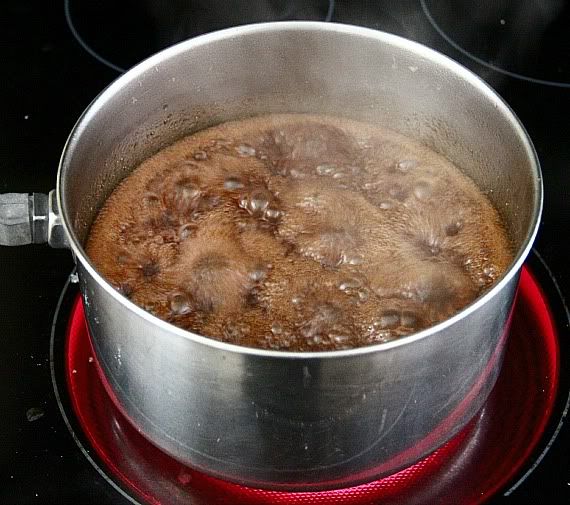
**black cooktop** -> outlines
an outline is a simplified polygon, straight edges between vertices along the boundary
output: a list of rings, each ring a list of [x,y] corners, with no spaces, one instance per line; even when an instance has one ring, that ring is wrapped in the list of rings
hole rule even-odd
[[[566,0],[400,0],[306,0],[144,0],[57,1],[23,0],[3,2],[0,23],[0,53],[3,72],[2,113],[0,123],[0,192],[47,192],[54,188],[59,157],[71,128],[87,104],[125,69],[167,45],[212,30],[251,22],[292,19],[323,20],[361,25],[391,32],[422,42],[458,60],[489,82],[507,101],[525,125],[537,149],[542,166],[545,191],[545,205],[541,227],[529,265],[547,295],[557,324],[561,350],[569,348],[568,316],[563,299],[570,294],[570,246],[565,236],[570,224],[570,207],[566,203],[570,162],[570,2]],[[0,288],[0,399],[0,503],[128,503],[131,499],[100,474],[80,450],[61,415],[52,383],[50,363],[50,337],[58,300],[73,266],[69,252],[38,245],[15,248],[0,248],[1,281]],[[498,503],[570,503],[570,429],[565,421],[569,385],[561,362],[562,377],[553,415],[541,440],[519,472],[490,499]]]

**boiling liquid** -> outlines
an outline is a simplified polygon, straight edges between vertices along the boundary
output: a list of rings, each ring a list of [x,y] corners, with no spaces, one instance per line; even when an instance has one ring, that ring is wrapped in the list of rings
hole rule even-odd
[[[145,161],[115,189],[98,216],[90,232],[86,251],[97,268],[121,293],[156,316],[195,333],[243,346],[298,351],[345,349],[389,341],[430,326],[450,316],[488,289],[513,261],[509,240],[496,210],[475,184],[450,162],[424,146],[391,131],[363,123],[323,116],[273,115],[223,124],[188,136]]]

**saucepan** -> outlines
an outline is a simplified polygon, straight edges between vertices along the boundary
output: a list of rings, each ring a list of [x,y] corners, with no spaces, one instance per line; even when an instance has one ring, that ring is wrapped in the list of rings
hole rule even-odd
[[[70,248],[75,261],[88,324],[97,360],[114,396],[132,423],[153,443],[183,463],[214,476],[252,486],[294,490],[322,489],[352,485],[387,475],[413,463],[455,436],[481,409],[499,374],[520,271],[537,232],[542,205],[542,184],[538,159],[526,131],[505,102],[481,79],[447,57],[417,43],[386,33],[353,26],[313,22],[279,22],[238,27],[205,35],[177,44],[147,59],[117,79],[97,97],[78,120],[63,150],[55,190],[48,194],[2,194],[0,242],[9,245],[48,241],[51,246]],[[145,158],[190,132],[228,120],[279,112],[327,113],[380,124],[409,136],[440,152],[464,170],[490,198],[503,218],[514,246],[515,260],[494,286],[456,315],[424,331],[391,342],[350,350],[299,353],[256,349],[227,344],[185,331],[155,317],[121,295],[95,270],[83,248],[96,213],[119,182]]]

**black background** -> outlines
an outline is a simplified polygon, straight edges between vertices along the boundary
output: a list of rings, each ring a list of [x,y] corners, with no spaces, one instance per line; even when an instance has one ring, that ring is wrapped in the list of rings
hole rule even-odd
[[[49,336],[57,299],[73,265],[68,251],[53,250],[45,246],[0,248],[0,503],[121,503],[125,500],[92,468],[76,446],[62,420],[53,394],[49,364]],[[0,125],[0,192],[47,192],[54,188],[59,157],[71,128],[88,103],[119,74],[94,59],[76,42],[66,23],[63,1],[22,0],[2,2],[0,20],[0,60],[2,81]],[[361,1],[337,1],[332,21],[352,23],[383,29],[424,42],[460,61],[487,79],[511,105],[527,128],[541,159],[545,189],[545,209],[536,248],[554,273],[562,291],[568,294],[570,278],[568,232],[570,223],[569,206],[566,201],[570,179],[570,88],[539,85],[508,77],[475,63],[446,43],[431,27],[418,1]],[[108,59],[125,68],[177,38],[236,23],[236,12],[226,13],[227,19],[211,24],[212,9],[199,23],[169,32],[151,13],[169,4],[163,0],[147,12],[144,2],[85,1],[80,9],[78,0],[69,5],[83,36]],[[508,499],[496,498],[509,503],[570,503],[570,445],[567,426],[535,473]],[[296,2],[292,10],[284,10],[284,3],[274,2],[275,11],[290,17],[320,19],[327,10],[327,2]],[[540,64],[567,70],[570,53],[541,54]],[[44,414],[34,421],[28,421],[26,413],[33,407]],[[560,329],[562,338],[569,338],[566,322]],[[197,14],[203,13],[203,2],[194,2]],[[172,13],[185,2],[173,1]],[[259,20],[249,11],[247,21]]]

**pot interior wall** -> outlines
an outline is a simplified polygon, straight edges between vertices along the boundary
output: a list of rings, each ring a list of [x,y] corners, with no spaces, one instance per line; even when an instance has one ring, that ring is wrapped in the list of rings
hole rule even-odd
[[[79,243],[84,243],[93,219],[107,197],[121,180],[145,158],[186,134],[227,120],[274,112],[314,112],[338,115],[377,123],[421,140],[456,163],[486,192],[505,219],[516,251],[524,244],[533,227],[540,190],[532,149],[518,124],[512,121],[507,107],[475,77],[436,53],[402,39],[370,30],[314,23],[276,24],[226,31],[182,43],[146,61],[119,79],[103,92],[82,117],[72,135],[63,157],[59,185],[64,215]]]

